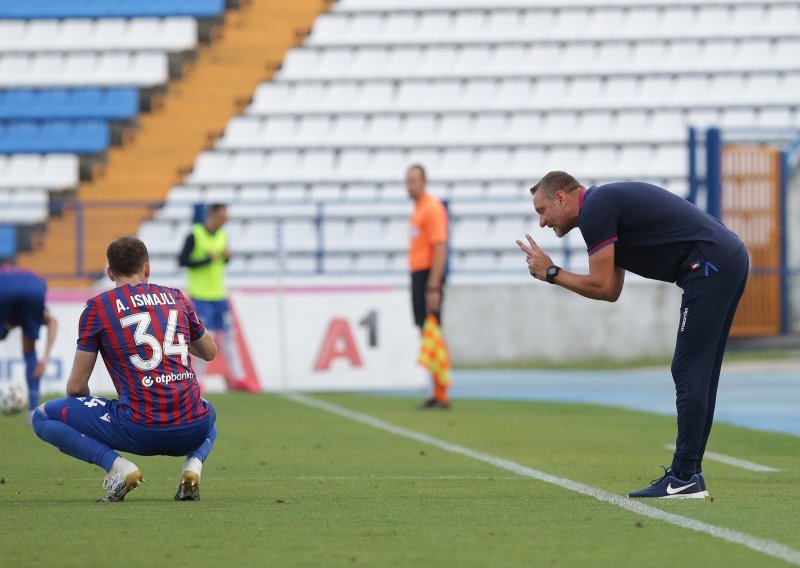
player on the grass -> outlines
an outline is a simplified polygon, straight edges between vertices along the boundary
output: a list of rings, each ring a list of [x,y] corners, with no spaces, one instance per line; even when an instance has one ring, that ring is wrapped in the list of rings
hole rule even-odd
[[[120,501],[144,480],[138,466],[116,453],[122,451],[140,455],[186,456],[175,500],[198,500],[202,465],[212,448],[217,435],[215,408],[200,396],[200,389],[191,366],[190,354],[205,360],[213,359],[217,351],[215,342],[199,321],[190,303],[179,290],[149,283],[150,271],[148,252],[142,241],[133,237],[122,237],[111,243],[107,249],[108,275],[116,287],[89,300],[81,316],[75,357],[67,386],[67,397],[47,402],[34,411],[33,425],[37,435],[67,454],[104,468],[107,472],[103,485],[107,492],[101,501]],[[88,383],[99,352],[102,356],[120,400],[91,396]]]
[[[551,227],[559,238],[578,226],[586,243],[589,256],[589,275],[581,275],[562,270],[526,235],[528,243],[516,242],[526,255],[530,275],[592,299],[616,301],[622,291],[625,269],[646,278],[676,283],[683,291],[675,352],[671,368],[676,390],[677,426],[676,448],[671,467],[649,487],[630,493],[628,497],[701,498],[708,495],[702,473],[702,461],[712,425],[721,365],[731,324],[747,280],[749,265],[748,254],[742,241],[719,221],[682,198],[654,185],[637,182],[614,183],[587,189],[566,172],[552,171],[530,189],[541,227]]]
[[[46,368],[57,333],[58,323],[45,306],[46,282],[37,275],[27,270],[14,267],[0,267],[0,340],[5,339],[11,330],[18,325],[21,329],[22,347],[28,391],[29,411],[33,411],[39,403],[40,379]],[[39,337],[40,329],[42,325],[47,325],[48,335],[44,351],[41,358],[37,360],[36,343]]]

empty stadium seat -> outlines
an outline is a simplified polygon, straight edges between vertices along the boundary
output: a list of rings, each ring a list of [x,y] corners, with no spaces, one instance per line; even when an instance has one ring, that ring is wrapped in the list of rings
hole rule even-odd
[[[0,223],[11,224],[27,224],[44,222],[48,216],[48,195],[46,191],[33,189],[18,191],[0,190]]]
[[[78,186],[78,157],[73,154],[50,154],[46,155],[28,154],[4,155],[0,154],[0,187],[39,187],[54,190],[72,189]]]

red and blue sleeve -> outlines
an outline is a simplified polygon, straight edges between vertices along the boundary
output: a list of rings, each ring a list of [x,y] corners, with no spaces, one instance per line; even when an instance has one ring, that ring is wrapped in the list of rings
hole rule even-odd
[[[99,351],[100,345],[100,334],[102,326],[98,312],[97,304],[93,300],[88,302],[80,317],[79,324],[79,336],[77,342],[77,349],[89,352],[95,352]]]
[[[178,290],[176,290],[181,307],[187,316],[190,336],[189,338],[190,342],[200,339],[205,332],[205,328],[199,319],[190,301]]]

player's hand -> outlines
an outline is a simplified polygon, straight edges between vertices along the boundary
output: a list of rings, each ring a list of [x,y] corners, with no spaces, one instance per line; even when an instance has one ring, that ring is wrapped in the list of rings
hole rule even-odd
[[[426,293],[426,311],[429,313],[438,313],[440,310],[442,294],[440,289],[429,289]]]
[[[209,252],[208,257],[208,258],[210,262],[214,262],[217,258],[218,256],[217,254],[213,252]]]
[[[546,278],[546,271],[553,264],[552,259],[539,248],[530,234],[526,234],[527,244],[518,239],[516,243],[525,254],[530,274],[535,278],[544,281]]]
[[[36,379],[40,379],[44,372],[48,363],[47,359],[42,359],[37,362],[37,364],[34,369],[33,376]]]

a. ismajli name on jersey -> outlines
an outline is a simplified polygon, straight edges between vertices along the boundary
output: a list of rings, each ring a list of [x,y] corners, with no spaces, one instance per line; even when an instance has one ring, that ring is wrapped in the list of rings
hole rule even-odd
[[[123,299],[116,299],[116,309],[117,313],[128,311],[132,307],[140,307],[164,305],[175,305],[176,301],[170,292],[159,292],[161,293],[141,294],[136,294],[129,297],[130,305],[129,307]]]

